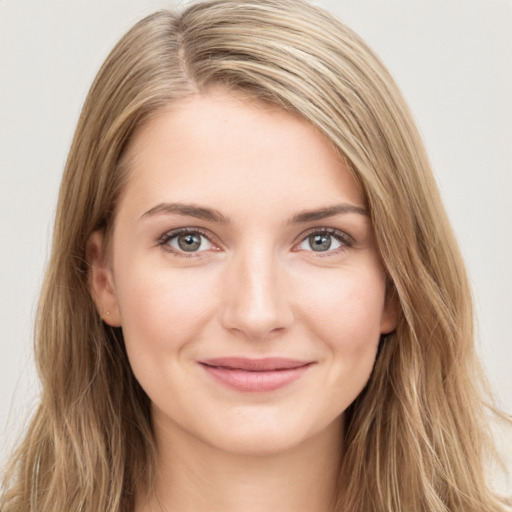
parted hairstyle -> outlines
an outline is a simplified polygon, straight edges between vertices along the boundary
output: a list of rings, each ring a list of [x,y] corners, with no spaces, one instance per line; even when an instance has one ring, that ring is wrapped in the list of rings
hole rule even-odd
[[[130,170],[123,157],[135,131],[168,104],[219,86],[291,112],[310,122],[328,138],[362,188],[388,281],[388,294],[393,294],[400,310],[397,330],[382,338],[376,362],[367,386],[345,412],[344,451],[336,512],[477,512],[506,510],[506,503],[487,486],[484,463],[492,448],[483,412],[488,397],[474,347],[472,300],[465,269],[438,192],[422,142],[411,115],[395,83],[377,57],[357,35],[331,14],[301,0],[208,0],[190,5],[183,12],[159,11],[138,22],[113,49],[97,75],[82,110],[61,184],[51,255],[39,304],[35,340],[36,362],[42,386],[39,406],[5,473],[1,512],[133,512],[135,489],[142,483],[150,488],[155,472],[155,450],[148,397],[133,376],[125,351],[122,329],[110,327],[100,319],[88,287],[87,241],[94,230],[104,230],[107,240],[115,218],[116,204]]]

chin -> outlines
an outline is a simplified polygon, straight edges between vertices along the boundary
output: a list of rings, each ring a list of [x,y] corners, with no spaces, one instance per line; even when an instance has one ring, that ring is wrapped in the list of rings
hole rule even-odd
[[[299,438],[290,438],[290,436],[281,435],[275,432],[261,432],[257,433],[245,433],[238,435],[234,435],[224,439],[217,439],[210,443],[212,447],[225,453],[236,456],[255,457],[274,456],[285,453],[301,446],[306,440]]]
[[[208,444],[218,450],[235,455],[244,456],[270,456],[282,454],[298,449],[306,449],[324,441],[335,446],[341,439],[341,416],[319,429],[318,424],[314,427],[306,422],[291,424],[284,421],[277,422],[273,421],[266,423],[262,421],[253,421],[249,423],[236,425],[232,424],[227,428],[209,432],[203,439]]]

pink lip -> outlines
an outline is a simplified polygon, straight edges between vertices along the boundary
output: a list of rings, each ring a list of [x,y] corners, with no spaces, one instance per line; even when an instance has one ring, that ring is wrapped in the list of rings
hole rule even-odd
[[[235,390],[249,392],[265,392],[279,389],[299,379],[313,363],[312,362],[281,358],[252,359],[236,357],[229,358],[218,358],[199,361],[202,367],[214,378],[223,384]]]

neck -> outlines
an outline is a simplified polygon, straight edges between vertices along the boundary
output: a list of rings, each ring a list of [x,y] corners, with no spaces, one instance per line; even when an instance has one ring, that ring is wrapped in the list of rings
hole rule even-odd
[[[258,455],[226,452],[206,444],[175,426],[164,431],[155,426],[158,454],[157,474],[154,490],[150,493],[139,492],[136,510],[142,512],[185,512],[198,510],[260,512],[274,510],[289,512],[300,510],[306,512],[333,510],[336,496],[336,487],[341,459],[341,419],[332,423],[328,428],[299,445],[283,452]]]

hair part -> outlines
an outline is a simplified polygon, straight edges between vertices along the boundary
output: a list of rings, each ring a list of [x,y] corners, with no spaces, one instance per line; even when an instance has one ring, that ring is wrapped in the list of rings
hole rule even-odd
[[[103,230],[108,238],[130,167],[125,152],[135,131],[162,109],[184,98],[220,86],[295,114],[311,123],[329,139],[363,189],[382,260],[389,278],[389,291],[401,309],[398,329],[383,338],[374,370],[365,389],[346,412],[345,451],[336,510],[360,512],[375,511],[482,512],[504,510],[505,502],[495,497],[485,481],[484,460],[489,440],[481,417],[486,391],[474,349],[471,295],[462,259],[445,214],[420,136],[400,92],[381,62],[358,36],[330,14],[301,0],[210,0],[192,5],[179,15],[163,10],[141,20],[121,39],[102,66],[85,101],[65,169],[59,197],[51,256],[40,300],[35,341],[37,367],[42,384],[41,402],[22,444],[14,454],[0,503],[2,511],[132,511],[134,493],[141,485],[149,489],[154,479],[156,457],[148,398],[132,374],[125,350],[121,329],[109,327],[100,318],[89,293],[87,241],[94,231]]]

